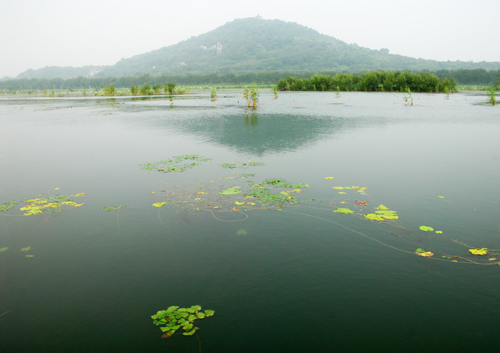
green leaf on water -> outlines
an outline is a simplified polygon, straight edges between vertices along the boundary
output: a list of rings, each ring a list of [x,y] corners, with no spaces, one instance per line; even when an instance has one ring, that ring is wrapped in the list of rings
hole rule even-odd
[[[384,210],[388,210],[388,208],[382,204],[378,206],[377,209]]]
[[[364,217],[368,218],[366,219],[381,221],[385,220],[386,219],[382,216],[374,213],[371,214],[364,215]]]
[[[168,203],[166,202],[155,202],[157,203],[153,203],[152,206],[157,207],[158,207],[158,208],[163,206],[164,205]]]
[[[184,330],[188,331],[192,329],[193,328],[193,324],[189,323],[186,323],[183,327]]]
[[[197,315],[199,319],[201,319],[205,318],[205,314],[201,312],[198,312]]]
[[[220,191],[219,194],[224,195],[233,195],[242,193],[242,191],[238,189],[241,187],[234,187],[236,188],[232,188],[225,190]]]
[[[206,317],[209,317],[214,315],[215,311],[211,310],[205,310],[205,313]]]
[[[0,252],[2,252],[8,250],[8,247],[3,247],[5,248],[0,248]]]
[[[193,308],[196,312],[197,311],[201,310],[201,306],[197,305],[193,306],[192,305],[192,310]]]
[[[420,253],[425,253],[426,251],[425,250],[421,248],[417,248],[415,252]]]
[[[331,212],[341,213],[348,214],[355,212],[353,211],[348,208],[336,208],[338,209]]]
[[[198,328],[196,327],[190,331],[184,332],[183,335],[188,336],[190,336],[194,334]]]
[[[196,320],[196,316],[194,315],[189,315],[188,319],[189,321],[193,321]]]
[[[427,226],[420,226],[419,229],[423,231],[433,231],[435,230],[431,227]]]
[[[24,247],[26,248],[22,248],[21,251],[28,251],[32,248],[30,247]]]

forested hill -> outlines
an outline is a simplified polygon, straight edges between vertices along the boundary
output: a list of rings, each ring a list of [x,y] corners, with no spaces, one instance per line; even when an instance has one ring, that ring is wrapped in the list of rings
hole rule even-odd
[[[148,73],[153,75],[162,74],[210,73],[215,72],[222,74],[230,72],[236,73],[266,71],[346,71],[373,70],[412,70],[469,69],[479,68],[490,69],[500,69],[500,62],[485,62],[477,63],[453,61],[443,62],[420,59],[390,54],[387,49],[373,50],[353,44],[348,44],[339,40],[298,24],[279,20],[267,20],[256,18],[246,18],[232,21],[212,31],[170,46],[122,60],[112,66],[103,67],[94,75],[98,77],[139,75]],[[31,77],[43,77],[34,75],[38,72],[44,73],[49,68],[31,71]],[[27,77],[24,72],[18,78]]]

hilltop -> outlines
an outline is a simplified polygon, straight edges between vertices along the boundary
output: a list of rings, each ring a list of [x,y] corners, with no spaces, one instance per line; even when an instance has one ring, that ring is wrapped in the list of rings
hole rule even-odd
[[[21,74],[16,78],[39,78],[64,77],[88,76],[89,71],[95,77],[115,77],[148,74],[154,75],[165,74],[236,73],[267,71],[291,71],[295,72],[316,71],[404,70],[477,69],[500,69],[500,62],[482,62],[478,63],[454,61],[443,62],[413,58],[389,53],[388,49],[374,50],[347,43],[333,37],[321,34],[313,29],[295,23],[278,20],[266,20],[258,18],[246,18],[232,21],[207,33],[188,39],[177,44],[121,60],[112,66],[76,68],[47,68],[36,70],[29,70]]]

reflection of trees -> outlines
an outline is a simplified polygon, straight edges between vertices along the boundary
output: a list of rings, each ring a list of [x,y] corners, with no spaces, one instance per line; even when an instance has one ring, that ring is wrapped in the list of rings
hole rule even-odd
[[[280,114],[262,114],[258,112],[245,112],[242,118],[232,114],[224,115],[211,115],[193,119],[174,119],[162,120],[160,129],[163,127],[169,130],[173,129],[189,135],[194,135],[206,142],[226,146],[238,152],[261,156],[268,154],[290,151],[294,151],[315,143],[321,139],[329,137],[345,129],[349,129],[345,119],[328,117]]]
[[[244,116],[245,125],[250,126],[256,126],[258,122],[258,117],[256,113],[254,112],[250,113],[246,113],[245,118]]]

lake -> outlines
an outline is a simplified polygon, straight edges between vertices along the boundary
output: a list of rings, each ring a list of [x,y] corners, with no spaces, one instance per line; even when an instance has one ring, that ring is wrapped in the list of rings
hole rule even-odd
[[[226,91],[213,103],[207,94],[176,96],[173,102],[165,98],[53,98],[5,97],[0,100],[0,245],[0,349],[4,352],[407,352],[434,351],[472,352],[495,351],[500,343],[500,328],[495,318],[500,314],[500,108],[483,105],[487,97],[473,94],[413,94],[414,106],[406,105],[401,93],[320,92],[271,94],[261,91],[258,109],[248,109],[240,91]],[[216,314],[194,322],[200,329],[191,336],[182,336],[182,329],[167,339],[150,316],[173,305],[188,308],[196,304]],[[474,248],[487,248],[487,255],[472,255]]]

